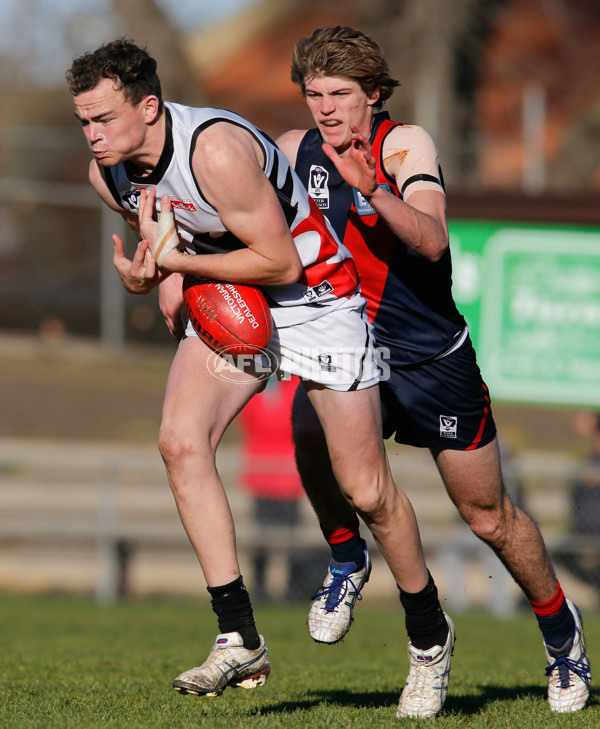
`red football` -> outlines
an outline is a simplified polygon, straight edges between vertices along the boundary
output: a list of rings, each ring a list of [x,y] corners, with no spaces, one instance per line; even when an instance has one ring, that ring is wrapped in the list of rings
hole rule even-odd
[[[184,279],[183,290],[186,309],[191,322],[199,337],[214,350],[224,350],[233,355],[250,355],[257,354],[269,345],[273,332],[273,323],[270,311],[265,297],[259,289],[250,285],[236,284],[206,279],[200,279],[186,275]]]

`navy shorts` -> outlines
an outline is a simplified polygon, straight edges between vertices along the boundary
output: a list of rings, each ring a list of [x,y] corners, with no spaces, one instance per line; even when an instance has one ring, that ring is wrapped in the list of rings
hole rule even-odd
[[[388,380],[380,380],[380,392],[384,422],[383,433],[386,439],[393,436],[396,442],[413,446],[439,449],[472,450],[491,442],[496,435],[496,427],[493,419],[489,394],[476,361],[476,353],[468,337],[463,345],[454,352],[439,360],[412,368],[390,368]]]

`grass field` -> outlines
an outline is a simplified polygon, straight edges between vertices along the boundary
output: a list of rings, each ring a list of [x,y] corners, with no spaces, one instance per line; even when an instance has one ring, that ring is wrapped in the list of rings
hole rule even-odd
[[[407,670],[406,643],[399,612],[390,607],[359,606],[353,630],[344,642],[331,648],[311,642],[305,627],[306,607],[262,607],[256,611],[259,630],[266,635],[273,672],[266,686],[252,691],[227,689],[222,697],[210,699],[178,695],[169,685],[176,674],[204,660],[215,636],[215,620],[207,603],[143,601],[105,607],[80,599],[57,597],[36,598],[4,596],[0,601],[0,691],[0,726],[4,729],[92,729],[97,727],[153,729],[279,727],[294,729],[398,727],[425,726],[421,720],[394,719],[398,695]],[[541,729],[571,727],[586,729],[600,726],[600,690],[594,689],[587,709],[575,715],[552,715],[545,700],[544,660],[539,633],[531,614],[504,621],[484,615],[457,616],[457,637],[449,695],[444,712],[434,720],[436,729],[461,727]],[[586,630],[591,661],[600,654],[600,615],[586,616]]]

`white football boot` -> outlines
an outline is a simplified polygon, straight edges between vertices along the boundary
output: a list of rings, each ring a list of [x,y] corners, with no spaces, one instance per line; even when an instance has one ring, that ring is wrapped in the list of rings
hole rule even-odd
[[[551,711],[565,713],[578,711],[583,708],[588,698],[591,679],[591,671],[586,652],[581,615],[576,605],[567,599],[567,604],[574,617],[576,628],[573,640],[563,651],[558,651],[544,643],[547,661],[546,675],[548,676],[548,699]]]
[[[408,650],[410,667],[408,676],[398,704],[396,717],[417,717],[422,718],[435,716],[442,708],[447,697],[452,655],[456,638],[454,624],[450,617],[444,613],[449,627],[448,637],[444,646],[437,645],[427,650],[416,649],[409,641]]]
[[[201,696],[220,696],[227,686],[251,689],[265,684],[270,672],[270,665],[264,639],[260,635],[260,647],[254,650],[245,648],[240,634],[235,632],[218,635],[215,643],[206,661],[199,667],[193,668],[179,675],[173,682],[173,688],[183,694],[195,694]]]
[[[368,581],[371,571],[371,561],[366,544],[364,548],[365,562],[363,569],[358,569],[355,562],[339,563],[334,560],[330,561],[327,574],[323,584],[312,598],[313,602],[308,617],[308,626],[310,635],[316,642],[330,644],[336,643],[344,637],[350,628],[353,620],[353,608],[356,601],[362,599],[360,593],[364,585]]]

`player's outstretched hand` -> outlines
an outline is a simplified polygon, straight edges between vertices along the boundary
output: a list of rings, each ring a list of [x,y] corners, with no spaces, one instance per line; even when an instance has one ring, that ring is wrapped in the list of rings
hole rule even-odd
[[[372,148],[369,140],[359,133],[358,128],[351,124],[351,144],[348,155],[342,159],[331,144],[323,143],[323,151],[334,164],[346,182],[361,193],[367,200],[377,188],[376,171],[376,162],[372,153]]]
[[[151,253],[149,241],[145,240],[140,241],[132,260],[125,256],[123,239],[116,234],[112,236],[114,245],[113,262],[118,272],[124,287],[129,291],[136,294],[146,294],[160,281],[160,275]]]

